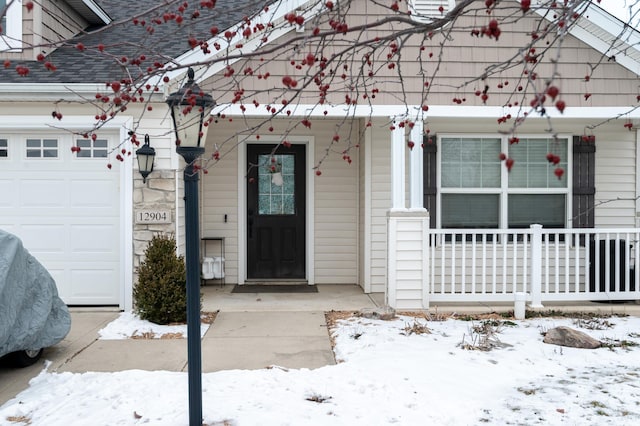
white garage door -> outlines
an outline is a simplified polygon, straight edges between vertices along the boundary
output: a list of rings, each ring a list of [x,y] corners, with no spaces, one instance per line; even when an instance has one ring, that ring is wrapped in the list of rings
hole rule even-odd
[[[0,228],[19,236],[28,250],[46,267],[55,279],[62,299],[69,305],[117,305],[120,301],[120,233],[119,166],[115,163],[110,171],[107,167],[107,151],[113,142],[103,138],[95,141],[74,139],[71,135],[33,134],[0,134]],[[72,142],[83,147],[77,154],[71,152]]]

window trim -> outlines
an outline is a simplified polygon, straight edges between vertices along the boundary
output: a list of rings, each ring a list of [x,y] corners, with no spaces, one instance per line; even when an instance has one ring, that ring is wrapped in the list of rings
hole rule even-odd
[[[22,50],[22,42],[23,37],[22,30],[23,6],[22,1],[14,0],[9,7],[6,14],[6,27],[4,30],[6,35],[0,35],[0,52],[18,52]],[[7,0],[8,4],[11,0]]]
[[[501,188],[460,188],[442,187],[442,139],[449,138],[497,138],[501,140],[501,152],[508,153],[510,136],[496,133],[437,133],[436,166],[436,225],[437,229],[442,229],[442,194],[468,193],[473,194],[498,194],[500,199],[499,214],[499,224],[498,229],[508,229],[508,194],[565,194],[565,228],[571,228],[573,222],[571,217],[573,210],[572,200],[573,176],[573,138],[571,134],[558,134],[556,138],[566,140],[567,146],[567,154],[565,176],[567,180],[566,188],[509,188],[508,183],[509,172],[501,161]],[[519,139],[553,139],[550,135],[544,134],[526,133],[528,134],[518,134]]]

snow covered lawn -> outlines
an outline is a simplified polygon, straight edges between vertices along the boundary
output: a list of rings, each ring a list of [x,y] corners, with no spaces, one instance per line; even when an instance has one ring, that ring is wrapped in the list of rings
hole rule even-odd
[[[237,370],[203,374],[204,422],[208,425],[478,425],[484,424],[557,425],[640,425],[640,345],[640,317],[615,317],[595,322],[596,326],[612,326],[601,330],[584,329],[568,318],[545,318],[520,321],[492,322],[451,320],[428,322],[410,317],[400,317],[392,322],[354,318],[339,321],[333,332],[339,364],[312,370],[288,370],[276,367],[253,371]],[[0,408],[0,425],[186,425],[188,420],[187,373],[134,371],[111,373],[53,373],[45,371],[31,381],[29,388]],[[594,350],[566,348],[542,343],[542,333],[556,326],[567,326],[578,329],[613,346]],[[473,330],[498,330],[489,341],[497,346],[489,351],[474,349],[482,343],[481,336]]]

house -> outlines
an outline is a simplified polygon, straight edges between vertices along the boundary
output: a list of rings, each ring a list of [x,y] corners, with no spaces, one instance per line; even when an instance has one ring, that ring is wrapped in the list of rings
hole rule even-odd
[[[524,293],[533,306],[552,300],[640,299],[638,229],[639,196],[637,105],[640,52],[637,48],[638,34],[594,4],[566,17],[579,23],[544,33],[554,14],[532,10],[523,16],[519,2],[503,1],[491,14],[514,16],[500,24],[500,33],[478,32],[489,21],[484,6],[438,31],[388,38],[390,27],[399,32],[438,19],[457,4],[454,0],[412,0],[389,6],[414,12],[381,28],[365,25],[393,11],[379,3],[356,0],[349,2],[277,1],[251,15],[241,3],[218,1],[208,20],[195,19],[192,25],[174,25],[175,14],[151,30],[136,17],[156,2],[52,1],[48,8],[22,6],[23,45],[37,34],[54,48],[48,53],[9,45],[0,55],[12,65],[0,70],[0,184],[2,188],[0,227],[22,236],[25,244],[52,272],[68,304],[113,304],[129,310],[136,266],[153,232],[175,232],[181,252],[184,245],[182,161],[177,155],[164,96],[183,84],[185,68],[193,63],[199,87],[211,92],[217,103],[207,135],[200,186],[200,228],[206,253],[220,253],[223,243],[226,284],[275,281],[293,284],[358,284],[366,292],[384,292],[388,304],[401,309],[421,309],[442,301],[513,301],[516,293]],[[105,83],[121,80],[123,69],[134,69],[142,54],[144,63],[170,62],[184,68],[168,71],[169,81],[151,80],[144,99],[105,121],[92,98],[112,95]],[[144,183],[134,168],[130,134],[148,135],[157,153],[154,170]],[[555,74],[563,107],[532,105],[532,86],[544,91],[544,80]],[[140,52],[134,42],[126,55],[96,55],[97,50],[122,49],[124,35],[138,41],[148,36],[151,49]],[[353,36],[380,41],[360,49],[350,62],[338,62],[353,43]],[[338,35],[322,46],[313,41],[314,28]],[[312,80],[316,65],[328,68],[318,85]],[[293,82],[308,85],[291,100]],[[562,39],[562,50],[545,44],[558,36]],[[25,63],[29,75],[20,77],[14,67]],[[517,51],[539,37],[535,50]],[[75,33],[78,42],[55,45]],[[514,59],[498,70],[492,67],[515,54]],[[101,121],[94,140],[86,132]],[[102,27],[106,30],[84,35],[81,30]],[[168,11],[158,5],[157,20]],[[357,36],[342,30],[360,28]]]

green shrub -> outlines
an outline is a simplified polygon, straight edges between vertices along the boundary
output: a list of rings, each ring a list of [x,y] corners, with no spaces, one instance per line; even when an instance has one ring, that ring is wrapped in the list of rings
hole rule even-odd
[[[135,311],[141,318],[158,324],[181,323],[186,322],[186,269],[183,256],[176,256],[176,244],[174,236],[156,235],[149,243],[145,253],[145,259],[138,269],[138,282],[134,288],[133,292]]]

